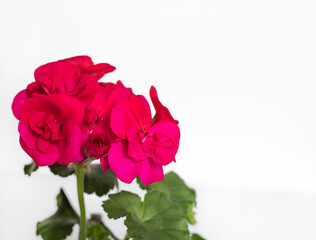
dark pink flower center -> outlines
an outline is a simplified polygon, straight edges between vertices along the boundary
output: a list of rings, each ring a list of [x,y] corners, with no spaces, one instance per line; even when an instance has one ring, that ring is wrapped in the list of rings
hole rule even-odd
[[[93,130],[89,136],[89,138],[87,144],[86,143],[87,156],[90,157],[100,158],[101,156],[105,156],[108,152],[109,151],[111,142],[108,136],[102,131],[94,130],[94,132]]]
[[[48,113],[38,112],[34,114],[33,115],[30,119],[29,125],[34,132],[39,135],[39,137],[45,140],[49,140],[54,141],[58,140],[64,137],[62,133],[62,129],[63,123],[62,121],[57,119],[56,117]]]
[[[144,129],[139,129],[141,130],[137,132],[137,137],[140,144],[141,144],[146,141],[146,140],[148,136],[148,130]]]
[[[90,138],[90,141],[93,146],[99,148],[101,148],[105,146],[108,146],[110,143],[109,139],[107,137],[99,135],[94,135],[92,134]]]

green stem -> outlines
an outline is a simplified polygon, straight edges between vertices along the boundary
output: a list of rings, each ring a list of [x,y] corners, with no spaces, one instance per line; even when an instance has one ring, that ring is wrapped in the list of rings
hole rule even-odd
[[[81,164],[77,164],[76,167],[77,184],[78,196],[79,203],[80,209],[80,229],[79,240],[86,240],[86,217],[85,213],[84,194],[84,173],[85,169],[84,168]]]

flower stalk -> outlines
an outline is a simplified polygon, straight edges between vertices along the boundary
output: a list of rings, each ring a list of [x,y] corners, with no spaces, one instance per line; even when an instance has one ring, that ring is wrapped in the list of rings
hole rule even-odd
[[[86,217],[84,199],[84,175],[85,167],[78,163],[76,166],[77,185],[78,195],[79,204],[80,210],[80,227],[79,240],[86,240]]]

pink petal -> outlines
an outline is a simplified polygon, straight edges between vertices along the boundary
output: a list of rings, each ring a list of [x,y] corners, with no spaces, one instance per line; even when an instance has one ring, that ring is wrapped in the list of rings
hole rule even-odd
[[[151,112],[149,104],[145,97],[141,95],[130,95],[130,106],[133,113],[136,119],[137,120],[141,130],[147,130],[150,128],[152,121]]]
[[[93,77],[89,75],[81,75],[80,77],[76,78],[74,87],[71,90],[68,95],[74,96],[75,97],[80,101],[86,104],[91,105],[94,100],[97,90],[98,92],[99,85],[96,79],[96,78]]]
[[[66,165],[72,162],[79,162],[83,160],[84,156],[81,150],[82,150],[81,146],[82,140],[81,130],[80,128],[75,121],[71,120],[68,121],[68,122],[64,124],[62,131],[63,131],[66,137],[63,139],[59,141],[58,146],[60,154],[60,157],[58,161],[61,164]]]
[[[62,60],[60,60],[71,64],[77,67],[79,72],[79,74],[88,74],[97,78],[97,80],[103,77],[104,75],[113,71],[117,68],[107,63],[102,63],[94,65],[94,64],[89,56],[83,56],[85,55],[81,56],[78,56]]]
[[[123,139],[127,139],[127,131],[132,128],[135,129],[139,129],[139,125],[132,112],[130,106],[129,101],[129,97],[126,97],[120,101],[113,107],[112,112],[110,118],[110,123],[112,131],[119,137]]]
[[[97,110],[99,119],[100,118],[105,118],[109,116],[113,106],[117,101],[131,94],[131,89],[129,89],[125,88],[122,84],[106,83],[101,82],[99,85],[98,91],[94,94],[95,96],[94,103],[93,101],[92,107],[93,107]]]
[[[45,91],[47,94],[52,93],[66,93],[67,91],[65,83],[69,80],[66,79],[72,79],[75,75],[77,71],[77,68],[73,65],[64,61],[59,61],[55,62],[52,62],[39,67],[35,71],[34,75],[35,79]]]
[[[79,124],[82,122],[84,114],[84,109],[82,105],[76,98],[57,93],[53,94],[45,95],[37,95],[33,97],[27,99],[21,108],[21,112],[20,113],[21,119],[24,123],[28,124],[29,118],[36,112],[42,112],[49,113],[55,116],[59,119],[72,119]]]
[[[82,56],[77,56],[61,60],[62,61],[69,63],[75,66],[79,69],[80,72],[89,68],[94,65],[90,57],[85,55],[80,55]]]
[[[127,153],[128,143],[125,141],[120,141],[112,144],[108,157],[109,165],[111,169],[116,175],[117,178],[126,183],[131,183],[141,171],[142,169],[142,162],[138,162],[133,160],[132,158],[128,157]]]
[[[114,106],[112,110],[110,124],[111,122],[111,127],[114,133],[119,137],[123,139],[127,139],[127,131],[131,128],[135,128],[139,131],[146,131],[150,128],[151,122],[151,116],[150,109],[149,105],[147,101],[143,96],[139,95],[133,95],[133,94],[128,97],[121,100]]]
[[[150,158],[143,161],[143,166],[142,171],[139,176],[142,182],[146,185],[151,184],[155,182],[164,180],[164,177],[162,165],[154,163]]]
[[[180,131],[178,126],[174,122],[164,121],[159,121],[153,125],[149,131],[144,144],[143,143],[145,151],[151,152],[151,156],[154,162],[162,165],[166,165],[173,161],[177,152],[179,147],[180,135]]]
[[[118,87],[106,95],[107,97],[105,104],[103,108],[100,113],[100,114],[105,116],[105,117],[109,116],[115,104],[119,102],[120,100],[125,98],[131,95],[132,94],[132,90],[129,88],[122,87]]]
[[[117,87],[121,88],[125,88],[125,87],[121,81],[119,79],[116,84]]]
[[[20,114],[21,118],[21,121],[25,123],[25,124],[29,124],[29,120],[35,112],[47,112],[47,106],[46,108],[47,102],[45,98],[48,95],[37,95],[36,97],[32,97],[27,99],[21,108]]]
[[[83,73],[93,75],[97,80],[101,78],[106,74],[112,72],[117,68],[107,63],[101,63],[90,67],[90,68],[84,71],[83,72]]]
[[[105,104],[106,104],[107,100],[108,97],[111,93],[116,87],[117,86],[113,83],[106,83],[100,82],[102,83],[98,83],[98,87],[99,86],[95,94],[94,102],[92,103],[92,107],[94,107],[98,112],[102,112]]]
[[[97,114],[96,110],[92,107],[91,106],[87,106],[85,109],[84,115],[84,119],[83,123],[84,121],[83,127],[88,131],[93,127],[96,122],[97,118]]]
[[[46,110],[49,107],[49,111],[54,115],[60,118],[66,118],[74,120],[77,124],[79,124],[83,121],[84,113],[84,108],[82,104],[75,98],[70,96],[68,96],[61,94],[51,94],[46,96],[47,102]]]
[[[46,140],[45,140],[42,138],[38,138],[37,141],[37,148],[39,151],[40,152],[46,154],[44,153],[49,153],[52,149],[54,147],[54,143],[50,141]]]
[[[26,93],[28,97],[34,96],[32,95],[34,94],[46,94],[46,93],[42,87],[36,82],[33,82],[29,84],[28,85],[26,89]]]
[[[102,108],[99,108],[99,117],[103,118],[105,130],[111,139],[116,139],[117,137],[111,128],[110,119],[111,113],[114,106],[116,104],[121,100],[127,97],[132,94],[132,90],[129,88],[125,88],[124,86],[122,87],[118,87],[111,92],[108,96]]]
[[[104,172],[105,172],[110,168],[108,160],[108,156],[105,156],[100,158],[100,163]]]
[[[27,98],[26,90],[23,90],[21,91],[16,95],[14,99],[11,107],[12,109],[12,111],[15,117],[19,120],[20,120],[20,111],[23,104]]]
[[[128,156],[132,158],[136,161],[141,161],[147,158],[148,156],[144,151],[140,142],[137,135],[137,129],[131,129],[133,128],[129,129],[127,133],[128,147]]]
[[[55,145],[54,144],[49,152],[44,154],[36,150],[33,150],[28,147],[25,143],[21,137],[20,139],[20,144],[22,148],[34,161],[37,166],[49,166],[55,163],[59,157],[58,147]]]
[[[150,97],[154,106],[155,110],[156,110],[155,123],[161,120],[171,121],[177,124],[180,123],[176,120],[174,120],[174,119],[167,108],[163,105],[161,103],[158,97],[157,91],[155,87],[153,85],[150,89]]]
[[[21,140],[22,138],[24,143],[29,149],[33,150],[35,150],[37,149],[36,145],[37,139],[38,136],[31,131],[30,128],[21,121],[20,121],[18,126],[18,130],[21,136]]]
[[[29,122],[29,126],[35,133],[39,134],[43,134],[44,132],[44,130],[38,127],[41,125],[45,122],[46,114],[43,112],[36,112],[30,117]]]

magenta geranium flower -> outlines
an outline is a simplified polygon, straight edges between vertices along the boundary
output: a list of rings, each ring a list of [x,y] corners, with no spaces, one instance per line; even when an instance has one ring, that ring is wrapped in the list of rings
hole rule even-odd
[[[21,146],[33,159],[38,166],[48,166],[56,162],[66,165],[72,162],[78,162],[87,158],[92,159],[99,159],[104,172],[111,168],[120,180],[127,183],[132,182],[137,175],[145,185],[164,179],[163,166],[167,165],[174,161],[179,145],[180,133],[177,120],[173,118],[168,109],[160,102],[155,87],[150,88],[150,97],[156,111],[155,117],[152,118],[149,103],[142,95],[135,95],[130,88],[126,88],[121,81],[114,83],[104,83],[99,81],[104,75],[115,70],[113,66],[106,63],[94,64],[89,56],[78,56],[45,64],[37,68],[34,74],[35,82],[28,85],[26,89],[18,93],[14,99],[12,106],[12,110],[16,118],[20,120],[19,127]]]
[[[99,86],[98,80],[106,74],[112,72],[117,68],[107,63],[94,64],[89,56],[77,56],[75,57],[69,58],[45,64],[37,68],[34,73],[35,82],[28,85],[26,89],[17,94],[13,101],[12,108],[14,116],[18,119],[20,119],[20,111],[21,107],[27,98],[40,94],[62,93],[63,94],[75,97],[84,104],[88,105],[92,103]]]
[[[180,132],[177,122],[173,118],[167,108],[160,103],[156,90],[153,86],[151,89],[151,95],[157,114],[153,124],[152,123],[152,118],[149,104],[143,96],[132,94],[118,102],[113,108],[111,114],[111,127],[113,131],[120,139],[112,144],[108,158],[110,168],[114,171],[117,177],[123,182],[130,183],[139,175],[141,181],[145,184],[150,184],[164,179],[163,170],[162,166],[166,165],[175,160],[175,156],[179,146]]]
[[[58,161],[61,164],[66,165],[72,162],[78,162],[84,159],[81,149],[81,131],[80,124],[82,123],[84,112],[81,104],[76,98],[56,93],[58,94],[40,95],[27,99],[21,108],[20,115],[21,118],[18,129],[20,134],[20,142],[23,149],[34,161],[39,166],[48,166],[53,164]]]

